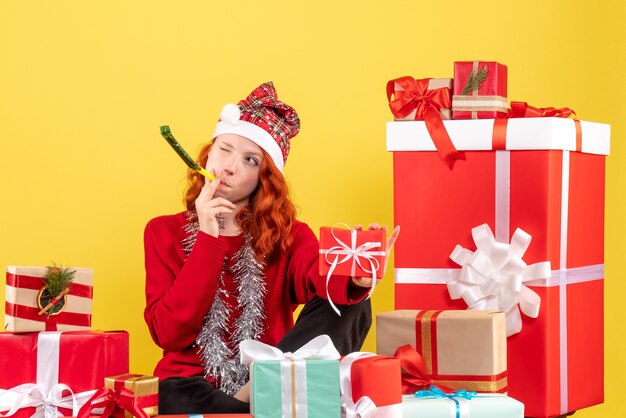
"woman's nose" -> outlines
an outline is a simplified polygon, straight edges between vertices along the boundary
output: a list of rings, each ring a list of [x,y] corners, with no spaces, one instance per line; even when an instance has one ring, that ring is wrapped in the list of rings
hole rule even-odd
[[[233,174],[235,171],[236,166],[237,162],[237,158],[235,156],[231,156],[225,160],[224,163],[223,168],[227,173],[228,174]]]

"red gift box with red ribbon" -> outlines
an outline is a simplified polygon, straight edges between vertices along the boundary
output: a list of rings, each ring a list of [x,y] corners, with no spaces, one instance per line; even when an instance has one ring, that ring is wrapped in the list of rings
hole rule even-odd
[[[342,410],[346,412],[343,416],[354,418],[362,416],[374,416],[378,418],[388,418],[402,416],[402,402],[401,369],[399,360],[388,356],[381,356],[370,353],[356,352],[343,357],[340,363],[341,397]]]
[[[12,416],[17,418],[44,417],[44,409],[63,416],[76,416],[81,406],[88,401],[97,389],[102,387],[105,377],[128,372],[129,358],[128,333],[124,331],[110,332],[49,332],[18,334],[4,332],[0,334],[0,413],[6,414],[11,411],[16,413]]]
[[[452,119],[486,119],[503,117],[508,112],[507,89],[507,66],[496,62],[480,61],[463,61],[454,63],[454,77],[452,103]]]
[[[458,162],[452,171],[442,164],[423,122],[390,122],[387,126],[387,149],[394,152],[394,223],[401,226],[402,233],[395,245],[395,308],[429,310],[467,309],[465,298],[451,299],[450,286],[454,297],[459,297],[457,286],[481,275],[478,261],[492,269],[490,287],[480,288],[480,292],[502,302],[504,310],[520,313],[521,331],[508,338],[508,394],[525,403],[527,416],[549,417],[603,402],[603,327],[604,199],[605,159],[609,151],[610,129],[608,125],[556,117],[513,118],[505,119],[453,120],[443,122],[456,148],[465,152],[466,160]],[[468,263],[462,267],[450,258],[456,245]],[[548,275],[533,276],[534,268],[549,261]],[[521,273],[510,277],[505,266],[518,268]],[[520,296],[521,309],[514,301]],[[510,253],[516,257],[506,260]]]
[[[61,309],[51,309],[46,313],[38,314],[45,306],[41,306],[41,296],[45,289],[43,278],[48,271],[48,267],[8,266],[6,275],[5,330],[15,332],[61,331],[86,331],[91,329],[92,298],[93,294],[93,270],[86,268],[71,268],[75,271],[74,278],[69,287],[69,292],[56,303]]]

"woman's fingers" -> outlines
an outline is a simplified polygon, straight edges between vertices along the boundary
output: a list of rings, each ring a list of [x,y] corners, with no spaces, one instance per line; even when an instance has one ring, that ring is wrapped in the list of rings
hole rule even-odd
[[[206,196],[208,200],[211,200],[216,191],[224,176],[224,171],[219,171],[221,172],[218,172],[215,179],[207,184],[206,179],[205,182],[205,186],[202,188],[206,187]]]
[[[399,235],[400,231],[400,227],[399,225],[395,227],[387,241],[387,253],[389,253],[394,245]]]

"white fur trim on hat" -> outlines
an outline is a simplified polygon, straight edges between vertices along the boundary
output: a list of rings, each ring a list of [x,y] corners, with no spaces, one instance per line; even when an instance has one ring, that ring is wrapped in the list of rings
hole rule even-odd
[[[284,167],[284,162],[282,152],[276,140],[266,131],[262,128],[252,123],[241,120],[236,120],[234,124],[223,121],[218,122],[212,138],[215,138],[220,135],[229,133],[242,136],[250,140],[258,145],[269,154],[277,168],[282,172]]]

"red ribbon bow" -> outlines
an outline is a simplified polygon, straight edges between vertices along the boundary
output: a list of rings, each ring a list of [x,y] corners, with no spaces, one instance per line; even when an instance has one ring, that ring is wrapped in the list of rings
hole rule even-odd
[[[575,111],[567,107],[557,108],[552,107],[540,108],[531,106],[525,102],[519,102],[511,101],[511,108],[505,117],[510,118],[537,117],[558,117],[567,118],[572,115],[576,116]]]
[[[412,394],[419,390],[428,389],[433,385],[447,393],[453,390],[447,387],[435,384],[426,371],[425,363],[422,357],[411,345],[408,344],[397,348],[394,357],[400,360],[403,371],[402,376],[402,394]]]
[[[105,408],[101,418],[111,417],[117,406],[127,411],[135,417],[140,418],[149,418],[148,414],[141,408],[139,400],[132,391],[124,387],[117,391],[107,388],[99,388],[96,392],[80,409],[76,418],[89,418],[93,409],[98,408]]]
[[[502,150],[506,149],[506,131],[509,118],[550,117],[554,117],[567,118],[573,115],[576,116],[575,111],[567,107],[558,108],[550,107],[542,108],[534,107],[525,102],[519,102],[511,101],[511,107],[503,119],[496,119],[494,122],[492,137],[492,148],[495,150]],[[576,150],[581,152],[582,146],[582,128],[578,119],[574,119],[576,134]]]
[[[392,113],[397,118],[407,117],[414,109],[416,113],[415,120],[424,120],[428,131],[442,159],[448,163],[449,167],[453,168],[454,164],[457,159],[465,160],[464,154],[456,150],[446,130],[439,113],[439,109],[451,107],[450,89],[446,87],[428,90],[429,78],[417,80],[409,76],[391,80],[387,84],[387,96]],[[402,90],[395,90],[396,83]],[[395,96],[394,101],[391,96]]]

